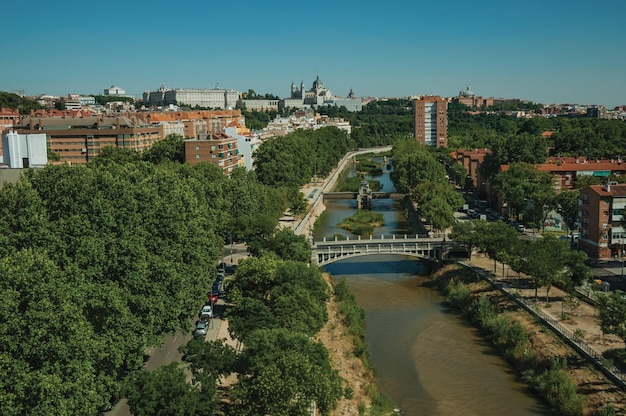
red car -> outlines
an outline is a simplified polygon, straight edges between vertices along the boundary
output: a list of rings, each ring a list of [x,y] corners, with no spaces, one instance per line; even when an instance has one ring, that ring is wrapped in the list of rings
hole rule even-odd
[[[219,297],[217,293],[213,293],[210,291],[208,292],[207,293],[207,298],[209,302],[214,303],[219,299]]]

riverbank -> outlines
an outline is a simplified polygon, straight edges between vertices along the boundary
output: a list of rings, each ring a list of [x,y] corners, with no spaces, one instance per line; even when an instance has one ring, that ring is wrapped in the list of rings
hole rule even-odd
[[[500,315],[506,315],[514,322],[519,323],[529,337],[529,344],[537,358],[545,361],[558,360],[566,365],[564,369],[574,384],[578,395],[584,398],[584,402],[582,415],[600,415],[607,405],[612,405],[616,413],[605,413],[610,414],[623,415],[626,411],[626,394],[618,388],[597,369],[585,360],[567,343],[496,287],[483,280],[477,279],[475,274],[457,265],[447,265],[434,274],[434,278],[463,281],[470,292],[470,298],[475,299],[481,296],[487,297],[491,304],[495,305]],[[471,264],[484,270],[493,270],[493,261],[487,258],[481,257],[471,260]],[[520,288],[527,286],[527,289],[520,289],[517,296],[534,298],[534,290],[531,285],[524,285],[520,284]],[[571,309],[573,320],[583,321],[583,312],[578,313],[577,310],[581,305]],[[556,305],[544,305],[548,309],[552,309],[554,313],[561,309]],[[589,331],[593,331],[593,326],[590,321],[587,327]],[[607,340],[606,344],[613,344]],[[537,308],[541,307],[539,301]]]

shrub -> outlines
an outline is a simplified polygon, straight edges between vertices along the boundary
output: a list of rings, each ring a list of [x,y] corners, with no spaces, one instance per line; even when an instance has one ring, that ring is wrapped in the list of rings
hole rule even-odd
[[[466,310],[469,304],[470,298],[470,292],[468,288],[463,283],[455,281],[450,281],[445,289],[446,301],[453,307],[462,311]]]
[[[550,404],[558,410],[558,414],[566,416],[576,416],[581,415],[584,403],[584,399],[576,393],[576,387],[566,371],[556,366],[546,370],[535,378],[533,386]]]

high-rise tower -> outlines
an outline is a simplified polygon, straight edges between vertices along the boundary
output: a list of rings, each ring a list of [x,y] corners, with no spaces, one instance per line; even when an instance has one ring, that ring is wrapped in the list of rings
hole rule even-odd
[[[425,96],[420,99],[414,100],[415,118],[415,139],[420,143],[427,146],[442,147],[447,147],[447,101],[438,96]]]

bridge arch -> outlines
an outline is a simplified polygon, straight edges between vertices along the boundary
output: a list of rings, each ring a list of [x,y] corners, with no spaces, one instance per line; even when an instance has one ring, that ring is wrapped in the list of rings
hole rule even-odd
[[[395,252],[377,253],[372,252],[368,253],[357,253],[325,257],[321,254],[321,260],[318,256],[317,265],[321,267],[328,265],[338,261],[344,260],[350,258],[358,257],[369,256],[380,254],[404,256],[415,257],[422,260],[433,260],[433,258],[419,253],[403,252]]]
[[[462,251],[463,247],[453,241],[417,235],[412,236],[404,235],[393,235],[389,236],[371,236],[367,239],[356,238],[341,240],[336,239],[327,241],[326,239],[312,243],[312,264],[323,266],[344,259],[361,256],[381,254],[392,254],[416,257],[421,259],[436,260],[446,259],[450,253]]]

